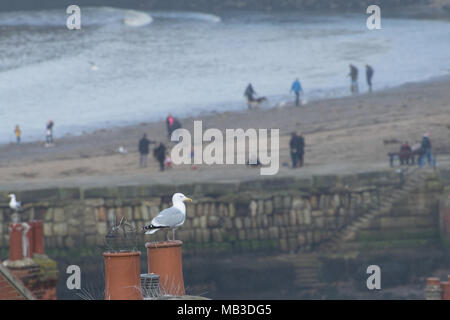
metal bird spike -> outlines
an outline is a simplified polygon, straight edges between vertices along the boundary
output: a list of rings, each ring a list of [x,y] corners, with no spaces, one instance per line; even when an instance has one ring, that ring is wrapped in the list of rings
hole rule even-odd
[[[138,235],[136,227],[131,223],[126,220],[126,217],[122,217],[118,225],[112,226],[110,230],[105,237],[105,244],[108,252],[122,252],[135,251],[137,247],[138,243]]]

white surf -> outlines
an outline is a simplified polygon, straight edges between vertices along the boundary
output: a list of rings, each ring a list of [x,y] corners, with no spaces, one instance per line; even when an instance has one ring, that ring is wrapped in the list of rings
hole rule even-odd
[[[144,26],[150,24],[153,20],[151,16],[144,12],[136,11],[132,10],[128,10],[125,15],[123,22],[125,25],[135,27],[139,27]]]

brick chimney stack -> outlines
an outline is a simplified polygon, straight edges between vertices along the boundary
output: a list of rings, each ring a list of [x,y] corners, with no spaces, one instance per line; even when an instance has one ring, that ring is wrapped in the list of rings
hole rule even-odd
[[[56,300],[56,287],[58,280],[58,270],[56,262],[48,258],[45,254],[42,221],[36,221],[24,222],[14,221],[9,225],[10,241],[10,251],[9,260],[4,261],[2,265],[8,268],[9,271],[22,282],[25,287],[38,299]]]
[[[13,262],[20,261],[24,258],[23,255],[23,244],[22,237],[23,227],[21,223],[13,223],[9,225],[10,241],[10,261]]]

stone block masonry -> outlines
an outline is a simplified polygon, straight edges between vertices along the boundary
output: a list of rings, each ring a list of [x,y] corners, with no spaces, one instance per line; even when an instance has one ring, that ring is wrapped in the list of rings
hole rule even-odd
[[[184,241],[184,254],[200,254],[204,252],[256,252],[276,250],[286,252],[309,251],[370,208],[379,207],[403,181],[402,175],[392,171],[384,171],[341,176],[314,176],[310,179],[272,178],[236,183],[206,183],[187,185],[128,186],[85,189],[52,189],[17,192],[17,198],[31,206],[22,215],[42,220],[46,248],[69,248],[103,246],[106,232],[124,216],[140,229],[163,209],[171,205],[171,197],[174,192],[182,192],[194,199],[194,203],[187,205],[187,221],[176,233],[177,239]],[[408,238],[438,238],[438,198],[441,193],[440,182],[438,175],[431,175],[426,184],[417,187],[413,194],[402,200],[387,215],[378,217],[356,237],[356,241],[369,242],[388,241],[395,240],[397,235]],[[7,227],[10,220],[10,214],[5,195],[0,194],[0,248],[6,248],[9,243]],[[166,231],[159,231],[153,236],[148,236],[147,241],[165,240]]]

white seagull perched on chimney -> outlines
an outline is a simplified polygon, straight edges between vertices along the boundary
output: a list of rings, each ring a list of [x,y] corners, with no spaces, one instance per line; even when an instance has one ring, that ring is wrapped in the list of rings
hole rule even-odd
[[[21,210],[22,209],[21,202],[16,201],[16,197],[15,194],[10,193],[9,195],[8,193],[8,197],[11,198],[10,203],[9,201],[9,206],[12,210],[16,211],[16,212]]]
[[[181,193],[175,193],[172,198],[173,206],[162,211],[152,220],[150,225],[144,226],[145,234],[152,234],[161,229],[172,229],[173,235],[173,240],[175,240],[175,230],[184,224],[186,215],[186,209],[184,201],[193,201]],[[167,238],[169,241],[169,233],[167,233]]]

